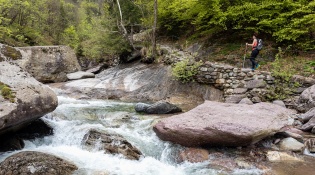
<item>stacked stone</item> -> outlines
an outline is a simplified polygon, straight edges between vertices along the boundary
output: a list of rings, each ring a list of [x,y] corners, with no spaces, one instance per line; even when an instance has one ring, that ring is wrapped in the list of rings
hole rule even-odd
[[[239,103],[243,98],[250,98],[254,102],[261,102],[262,100],[261,98],[266,94],[268,86],[273,85],[274,83],[274,79],[271,75],[271,73],[262,71],[257,71],[253,72],[249,69],[236,68],[228,65],[217,64],[217,63],[207,62],[201,66],[200,66],[198,75],[197,76],[197,81],[201,83],[207,84],[211,84],[220,89],[224,91],[225,102],[235,103]]]

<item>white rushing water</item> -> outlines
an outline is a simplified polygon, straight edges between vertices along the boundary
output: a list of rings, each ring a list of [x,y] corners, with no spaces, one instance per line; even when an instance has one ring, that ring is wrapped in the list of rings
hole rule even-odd
[[[215,175],[223,172],[209,168],[209,162],[197,163],[175,163],[176,155],[182,148],[181,146],[161,141],[152,130],[152,126],[157,116],[148,116],[135,113],[133,108],[134,104],[111,101],[93,100],[87,101],[83,100],[79,100],[63,97],[58,97],[59,101],[59,106],[55,111],[43,117],[44,121],[54,129],[54,134],[43,138],[27,141],[24,149],[19,151],[40,151],[53,154],[71,162],[78,166],[79,170],[74,173],[78,175],[101,174],[108,173],[112,175]],[[141,151],[145,155],[139,160],[129,160],[120,155],[105,154],[104,151],[94,150],[87,150],[82,144],[83,136],[91,129],[95,129],[107,131],[111,133],[116,133],[121,135]],[[238,169],[230,174],[241,175],[247,174],[253,175],[262,173],[259,169],[242,170]],[[0,155],[0,161],[2,161],[7,157],[18,152],[16,151]]]

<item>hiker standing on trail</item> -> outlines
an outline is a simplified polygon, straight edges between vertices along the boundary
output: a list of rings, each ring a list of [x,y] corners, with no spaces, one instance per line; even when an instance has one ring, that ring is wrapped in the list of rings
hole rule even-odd
[[[253,72],[257,67],[258,69],[259,65],[255,60],[257,56],[259,53],[259,49],[256,48],[258,44],[257,35],[257,33],[254,33],[252,37],[253,37],[253,43],[251,44],[246,43],[246,47],[249,46],[253,47],[252,48],[251,57],[250,55],[250,60],[252,63],[252,68]]]

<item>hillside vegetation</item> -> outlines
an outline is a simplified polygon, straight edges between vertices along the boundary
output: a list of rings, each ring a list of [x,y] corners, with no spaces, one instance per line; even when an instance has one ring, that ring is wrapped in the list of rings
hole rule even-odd
[[[251,36],[252,32],[258,32],[260,37],[265,41],[265,47],[260,56],[262,60],[262,69],[268,70],[272,68],[270,54],[274,59],[281,46],[281,54],[277,64],[288,65],[289,62],[291,66],[283,66],[284,70],[293,71],[307,75],[313,75],[315,62],[314,58],[315,40],[315,1],[311,0],[197,0],[92,0],[0,0],[0,42],[14,46],[55,45],[68,45],[74,49],[78,56],[94,59],[113,59],[122,53],[129,52],[135,48],[135,44],[148,47],[150,51],[152,37],[148,37],[144,43],[135,43],[130,39],[132,34],[152,28],[154,21],[154,1],[158,1],[158,32],[157,39],[166,40],[186,45],[197,41],[205,43],[205,47],[214,47],[212,55],[207,59],[233,63],[225,55],[234,54],[238,57],[243,58],[245,42],[251,42]]]

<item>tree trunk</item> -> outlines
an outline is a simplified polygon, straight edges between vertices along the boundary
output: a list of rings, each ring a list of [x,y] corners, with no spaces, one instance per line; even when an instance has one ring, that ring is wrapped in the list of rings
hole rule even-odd
[[[123,35],[129,42],[133,49],[135,49],[134,45],[133,44],[133,43],[128,35],[128,33],[123,23],[123,18],[121,9],[119,0],[116,0],[118,7],[120,15],[120,25],[123,31]]]
[[[123,30],[124,36],[127,36],[127,31],[123,24],[123,20],[122,13],[119,0],[116,0],[118,7],[120,15],[120,25]]]
[[[154,22],[152,32],[152,55],[155,59],[157,53],[156,46],[156,36],[157,20],[157,16],[158,10],[157,5],[158,7],[157,0],[154,0]]]

